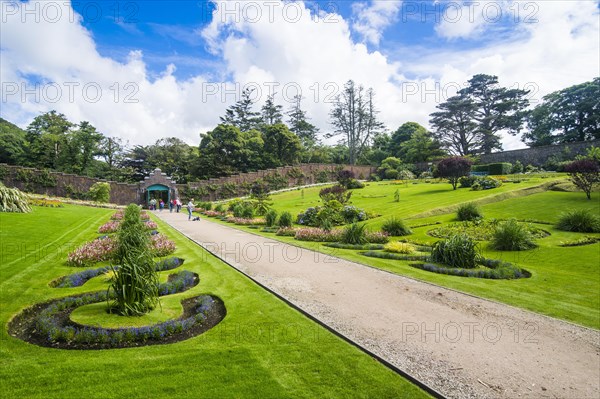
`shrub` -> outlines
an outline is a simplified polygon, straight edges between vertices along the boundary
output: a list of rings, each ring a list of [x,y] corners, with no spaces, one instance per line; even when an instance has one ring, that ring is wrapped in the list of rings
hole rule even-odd
[[[305,212],[301,213],[297,216],[297,223],[302,225],[311,226],[315,226],[318,224],[318,220],[317,216],[319,211],[319,207],[309,207]]]
[[[279,236],[289,236],[294,237],[296,234],[296,229],[295,229],[291,227],[281,227],[276,231],[276,235]]]
[[[0,183],[0,212],[7,212],[26,213],[31,211],[28,201],[28,196],[16,188],[11,189],[6,187]]]
[[[217,212],[221,212],[220,213],[224,212],[224,206],[223,204],[219,204],[217,205],[216,205],[214,210]]]
[[[509,220],[499,224],[496,228],[494,232],[490,243],[492,248],[498,250],[517,251],[530,249],[536,247],[533,237],[529,230],[524,225],[520,224],[514,219]]]
[[[265,214],[265,225],[268,227],[272,227],[276,224],[277,216],[278,218],[278,213],[276,210],[272,209]]]
[[[569,175],[572,182],[585,193],[589,201],[591,198],[591,192],[594,185],[600,183],[600,166],[597,161],[589,159],[582,159],[571,162],[564,167],[564,169]]]
[[[403,236],[412,234],[412,230],[410,229],[402,219],[398,219],[393,217],[384,222],[381,228],[381,230],[391,236]]]
[[[110,191],[111,189],[109,183],[103,182],[96,182],[89,188],[88,195],[91,200],[97,202],[105,203],[109,202],[110,198]]]
[[[487,164],[483,165],[473,165],[472,168],[472,172],[483,173],[489,173],[488,166]]]
[[[341,215],[346,223],[353,223],[366,220],[367,218],[365,211],[361,209],[354,206],[345,205],[341,211]]]
[[[558,230],[578,232],[595,233],[600,232],[600,217],[596,214],[588,210],[572,210],[560,215],[559,220],[556,226]]]
[[[292,216],[289,212],[285,211],[280,215],[279,219],[278,224],[280,228],[290,228],[292,225]]]
[[[470,221],[482,218],[483,215],[478,206],[474,203],[465,203],[467,204],[462,204],[458,206],[457,213],[457,219],[461,221]]]
[[[241,217],[243,218],[250,219],[254,218],[255,210],[253,206],[249,204],[247,204],[242,208]]]
[[[459,184],[461,188],[469,188],[479,180],[479,176],[470,175],[472,176],[464,176],[459,178]]]
[[[359,245],[367,243],[366,230],[366,226],[363,224],[358,224],[354,223],[344,229],[342,233],[341,240],[342,243],[347,244]]]
[[[524,168],[522,164],[518,159],[514,164],[511,171],[512,174],[516,174],[523,173],[524,169]]]
[[[399,172],[395,169],[386,169],[384,173],[384,178],[387,179],[391,180],[395,180],[398,178],[399,174]]]
[[[461,157],[450,157],[441,160],[437,165],[437,172],[436,172],[439,177],[447,178],[452,185],[453,189],[456,190],[457,184],[460,177],[468,175],[471,169],[472,162],[469,159]]]
[[[320,198],[324,203],[328,202],[332,200],[336,200],[342,204],[345,204],[351,198],[352,192],[347,191],[346,187],[339,185],[334,185],[334,186],[321,189],[319,193]]]
[[[397,253],[404,254],[410,254],[414,252],[415,252],[415,248],[412,244],[395,241],[396,242],[391,242],[385,245],[384,250],[387,252]]]
[[[472,185],[471,190],[478,191],[482,190],[486,190],[500,187],[503,183],[501,181],[489,176],[485,176],[480,178]]]
[[[487,164],[488,172],[491,175],[503,175],[510,174],[512,170],[513,166],[511,163],[493,163],[488,165]]]
[[[347,189],[361,189],[365,187],[364,183],[363,183],[356,179],[352,179],[346,186]]]
[[[415,179],[415,175],[410,171],[405,169],[398,171],[398,175],[397,178],[403,180],[411,180]]]
[[[355,180],[355,175],[353,171],[349,170],[342,170],[337,173],[337,180],[339,184],[340,185],[345,187],[348,188],[348,186],[352,180]]]
[[[477,248],[477,243],[465,235],[455,235],[449,239],[436,242],[432,248],[431,259],[434,262],[443,264],[450,267],[467,268],[475,268],[480,258]]]

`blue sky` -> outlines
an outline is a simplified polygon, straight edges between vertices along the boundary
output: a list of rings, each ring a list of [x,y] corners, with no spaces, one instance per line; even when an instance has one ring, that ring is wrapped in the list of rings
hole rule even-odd
[[[1,39],[2,117],[25,127],[37,114],[55,109],[74,121],[89,120],[106,135],[123,137],[133,143],[146,144],[166,136],[177,136],[193,145],[199,142],[199,134],[215,127],[224,111],[247,85],[259,88],[258,108],[271,90],[277,92],[276,100],[286,108],[294,90],[304,96],[303,106],[323,134],[330,130],[330,100],[349,78],[375,90],[377,109],[390,132],[408,120],[427,125],[434,108],[476,73],[497,75],[502,85],[530,89],[533,104],[545,94],[596,77],[599,69],[600,35],[597,1],[584,0],[554,1],[482,0],[475,2],[445,1],[438,2],[404,1],[264,1],[106,1],[0,0],[2,14]],[[518,137],[505,136],[503,142],[506,149],[524,147]],[[52,18],[57,9],[61,17]]]

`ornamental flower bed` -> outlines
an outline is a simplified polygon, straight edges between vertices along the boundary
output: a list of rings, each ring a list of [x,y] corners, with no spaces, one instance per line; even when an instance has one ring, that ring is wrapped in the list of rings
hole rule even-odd
[[[222,212],[215,211],[209,210],[211,211],[204,211],[203,214],[208,217],[216,217],[222,216],[226,215]]]
[[[111,216],[112,221],[113,220],[122,220],[124,215],[123,211],[119,211],[115,213]]]
[[[157,257],[163,257],[168,255],[172,253],[176,250],[176,246],[173,240],[169,240],[166,236],[159,234],[151,236],[151,244],[153,255]]]
[[[149,220],[150,218],[150,217],[144,210],[142,213],[141,211],[140,218],[143,220]]]
[[[115,221],[110,221],[99,227],[98,232],[104,234],[113,233],[117,231],[119,227],[120,223],[121,222]]]
[[[292,227],[281,227],[283,228],[279,228],[276,233],[277,236],[282,236],[295,237],[296,233],[296,229]]]
[[[85,244],[68,254],[67,263],[72,266],[83,267],[88,266],[101,261],[108,261],[112,256],[116,248],[116,240],[111,237],[107,237],[103,238],[100,238]]]
[[[157,228],[158,226],[156,222],[152,221],[146,221],[145,224],[146,229],[151,230],[153,230]]]
[[[319,228],[301,228],[296,231],[295,238],[297,240],[303,241],[326,242],[337,242],[341,240],[342,234],[342,230],[333,230],[329,231]]]

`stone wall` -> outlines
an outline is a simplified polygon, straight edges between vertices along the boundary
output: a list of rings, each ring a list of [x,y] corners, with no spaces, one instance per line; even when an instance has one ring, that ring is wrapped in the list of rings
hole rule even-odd
[[[481,155],[479,163],[484,164],[506,162],[514,163],[518,160],[525,166],[529,164],[536,166],[540,166],[544,165],[549,157],[553,155],[563,155],[567,159],[572,159],[577,155],[584,154],[590,146],[600,147],[600,140],[590,141],[578,142],[536,147]]]
[[[116,204],[125,205],[131,203],[139,203],[140,199],[139,184],[134,184],[122,183],[58,172],[47,171],[4,164],[0,164],[0,168],[4,176],[0,176],[1,179],[7,187],[16,187],[23,191],[54,196],[80,198],[83,194],[87,193],[90,187],[97,182],[107,182],[111,185],[110,202]],[[33,177],[28,181],[24,181],[19,178],[19,174]],[[36,179],[36,176],[44,176],[49,175],[51,179]],[[40,180],[46,180],[46,183],[39,183]],[[50,183],[55,180],[55,184]]]
[[[287,180],[286,187],[291,187],[318,183],[317,178],[323,171],[328,174],[328,181],[335,181],[335,176],[339,170],[352,170],[358,179],[368,179],[370,175],[376,172],[376,168],[371,166],[340,165],[312,163],[313,164],[302,164],[295,166],[288,166],[240,174],[219,178],[215,178],[197,182],[191,182],[187,184],[177,184],[177,189],[182,198],[186,198],[193,196],[195,200],[206,201],[213,201],[218,199],[231,198],[244,195],[247,195],[248,186],[259,179],[265,180],[273,176],[278,176]],[[229,186],[227,192],[223,192],[222,186]],[[296,176],[300,170],[302,176]]]

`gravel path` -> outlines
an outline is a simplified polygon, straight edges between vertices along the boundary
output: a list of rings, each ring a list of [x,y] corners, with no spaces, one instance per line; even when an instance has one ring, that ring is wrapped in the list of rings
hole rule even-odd
[[[342,334],[450,398],[600,398],[600,332],[522,310],[371,268],[355,263],[283,243],[209,221],[189,222],[185,214],[162,212],[159,217],[207,249]]]

